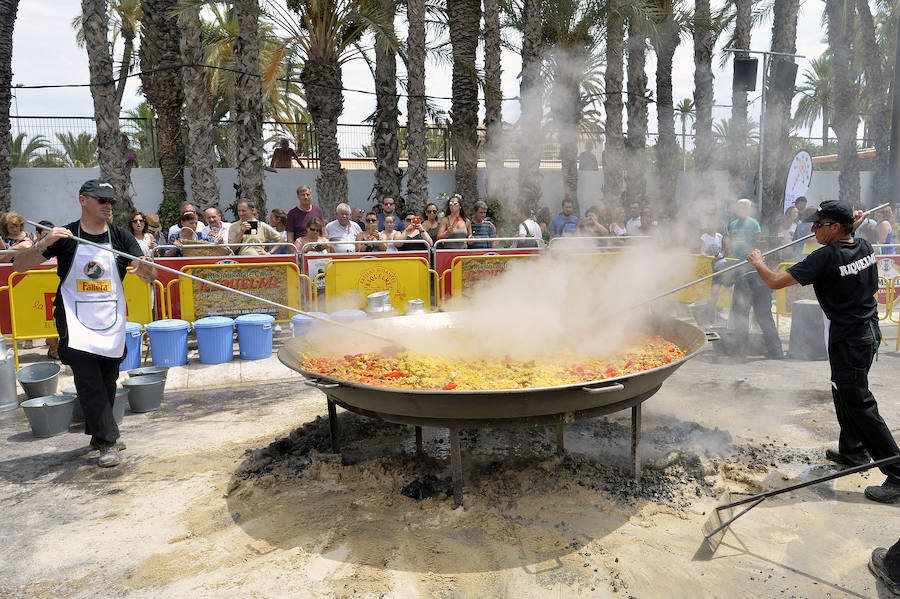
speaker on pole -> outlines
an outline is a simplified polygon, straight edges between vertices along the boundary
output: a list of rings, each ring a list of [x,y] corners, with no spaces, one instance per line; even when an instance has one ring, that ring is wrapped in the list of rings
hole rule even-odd
[[[774,63],[771,81],[771,87],[775,90],[787,93],[789,95],[793,95],[795,81],[798,69],[798,64],[784,60],[779,60]]]
[[[739,91],[756,91],[757,70],[758,60],[755,58],[735,57],[734,62],[733,89]]]

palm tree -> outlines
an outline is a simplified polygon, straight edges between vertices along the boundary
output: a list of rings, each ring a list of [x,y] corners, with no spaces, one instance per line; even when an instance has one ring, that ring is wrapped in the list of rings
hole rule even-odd
[[[117,100],[116,91],[113,81],[113,65],[109,50],[108,38],[109,22],[105,0],[82,0],[82,28],[84,32],[89,64],[90,80],[97,134],[97,143],[101,176],[113,186],[119,199],[116,203],[114,210],[116,220],[121,226],[135,209],[128,191],[129,183],[126,167],[126,154],[119,126],[120,104]]]
[[[12,141],[11,147],[10,166],[14,168],[17,167],[23,167],[34,166],[34,161],[40,156],[39,151],[42,150],[49,151],[52,147],[49,141],[41,135],[36,135],[25,143],[26,133],[19,133]]]
[[[695,188],[698,198],[707,194],[710,182],[706,180],[713,165],[715,142],[712,132],[712,107],[714,102],[713,89],[712,54],[716,36],[711,13],[709,0],[696,0],[694,15],[694,50],[695,72],[694,76],[695,88],[694,94],[695,116],[695,142],[694,155],[696,179]]]
[[[274,7],[273,19],[290,35],[281,43],[291,51],[292,59],[304,64],[300,75],[307,101],[307,107],[314,124],[320,164],[320,175],[316,181],[318,200],[326,214],[333,213],[336,204],[347,201],[347,175],[340,163],[340,150],[337,139],[338,120],[343,111],[342,78],[342,65],[361,54],[359,42],[364,32],[370,30],[384,39],[391,39],[394,33],[382,24],[376,12],[354,0],[287,0],[287,8],[297,16],[296,20]]]
[[[692,99],[687,98],[683,98],[679,104],[675,106],[674,110],[678,115],[681,124],[682,150],[683,158],[685,162],[687,153],[686,148],[686,124],[688,118],[694,119],[694,103]],[[683,170],[687,170],[686,169],[683,162]]]
[[[859,198],[859,170],[856,144],[857,118],[854,101],[855,97],[854,81],[851,64],[851,39],[854,34],[856,10],[854,5],[840,0],[826,0],[825,12],[827,20],[827,30],[829,46],[832,54],[833,82],[835,98],[835,107],[833,123],[838,142],[839,184],[839,197],[851,205],[857,205]]]
[[[234,93],[235,99],[235,111],[232,115],[237,133],[237,146],[236,151],[238,178],[236,198],[237,202],[245,201],[257,207],[260,216],[266,215],[266,199],[263,183],[262,129],[263,111],[263,95],[260,65],[259,0],[245,0],[234,4],[235,16],[238,23],[238,32],[233,44],[233,50],[239,66]]]
[[[546,80],[550,105],[550,113],[559,144],[563,175],[564,199],[571,202],[578,212],[578,135],[584,116],[585,108],[601,95],[598,75],[603,55],[598,50],[601,41],[597,25],[603,21],[599,5],[591,0],[565,0],[546,2],[544,11],[543,42],[549,49]]]
[[[627,134],[625,139],[626,161],[626,195],[628,203],[638,202],[644,205],[646,196],[646,183],[647,163],[646,140],[648,117],[647,99],[648,93],[648,80],[645,67],[648,36],[648,27],[647,16],[642,2],[634,2],[631,7],[627,21],[628,36],[626,45],[627,63]]]
[[[184,143],[181,129],[182,107],[184,100],[183,85],[178,66],[181,62],[179,42],[181,34],[177,19],[173,12],[177,6],[177,0],[141,0],[142,19],[140,57],[142,86],[145,97],[158,115],[158,156],[163,184],[163,202],[175,205],[181,204],[185,197],[184,173],[185,155]]]
[[[541,125],[542,109],[541,62],[542,46],[542,0],[523,0],[522,11],[522,66],[519,91],[521,112],[518,124],[519,140],[519,165],[518,174],[519,200],[523,208],[536,213],[541,199],[541,190],[542,176],[540,172],[540,165],[543,142],[543,133]]]
[[[425,0],[407,0],[408,35],[407,40],[407,66],[408,86],[407,109],[407,135],[406,146],[408,158],[408,171],[406,201],[409,208],[418,211],[420,207],[424,207],[428,200],[427,162],[428,158],[427,149],[425,116],[426,103],[425,94],[425,68],[426,46],[425,23]]]
[[[793,85],[788,89],[782,89],[768,84],[766,107],[763,124],[764,138],[761,150],[763,158],[763,200],[761,208],[763,220],[770,230],[774,230],[783,214],[783,203],[784,187],[790,160],[790,109],[793,96]],[[796,54],[796,35],[799,0],[775,0],[773,8],[773,23],[771,51],[786,54]],[[769,73],[764,75],[764,81],[770,78],[780,58],[775,56],[769,63]]]
[[[730,157],[728,168],[733,192],[741,189],[739,182],[745,172],[747,160],[747,147],[746,143],[748,126],[747,109],[747,92],[733,87],[732,94],[732,108],[731,125],[729,132],[728,151],[726,155]],[[749,49],[752,25],[752,0],[735,0],[734,4],[735,12],[731,48]],[[734,58],[745,58],[750,55],[746,53],[735,53]]]
[[[76,135],[70,132],[57,133],[56,136],[63,150],[61,156],[64,160],[66,166],[76,168],[89,168],[97,165],[97,147],[96,138],[85,132],[80,133]]]
[[[503,155],[501,146],[502,126],[501,55],[500,6],[499,0],[484,0],[484,52],[485,74],[484,88],[485,106],[485,186],[487,198],[501,199],[504,168]]]
[[[18,0],[0,0],[0,211],[8,211],[11,206],[11,188],[10,171],[11,149],[11,126],[9,114],[12,95],[12,69],[11,65],[13,33],[18,6]]]
[[[194,202],[200,210],[219,206],[219,194],[217,178],[215,173],[216,157],[206,73],[205,69],[197,67],[184,67],[181,71],[185,100],[184,114],[187,128],[189,162],[191,167],[191,188]],[[202,28],[199,7],[186,6],[178,15],[178,24],[181,31],[180,54],[183,64],[189,65],[203,64]]]
[[[470,205],[478,196],[476,167],[477,163],[478,125],[478,76],[475,61],[479,35],[479,26],[481,18],[481,0],[447,0],[446,4],[450,40],[452,48],[452,73],[451,126],[451,144],[456,160],[456,189]]]
[[[663,212],[673,217],[677,214],[676,192],[677,176],[677,148],[672,83],[673,56],[680,40],[681,29],[680,16],[676,11],[675,2],[668,0],[658,0],[653,12],[655,26],[651,31],[650,39],[656,50],[657,59],[656,78],[657,100],[657,128],[659,136],[656,146],[656,155],[658,168],[660,175],[660,196],[663,206]]]
[[[603,153],[603,198],[614,205],[624,204],[623,188],[624,144],[622,118],[623,102],[622,98],[624,75],[625,22],[624,13],[624,0],[608,0],[606,20],[607,37],[606,44],[607,64],[605,74],[605,94],[604,108],[606,115],[606,125],[605,129],[606,141]]]
[[[376,100],[373,128],[376,167],[375,176],[378,203],[386,196],[394,197],[399,209],[406,210],[399,199],[402,172],[399,167],[399,119],[397,87],[396,48],[394,41],[394,20],[396,9],[395,0],[376,0],[376,8],[379,18],[384,24],[389,36],[376,36],[375,49],[375,68],[374,72]]]
[[[793,119],[798,126],[808,127],[811,135],[813,125],[820,120],[822,125],[822,148],[826,147],[829,141],[829,128],[831,124],[831,114],[834,103],[834,91],[832,87],[832,64],[830,56],[824,54],[810,62],[810,69],[805,70],[803,74],[803,82],[797,89],[801,96]]]

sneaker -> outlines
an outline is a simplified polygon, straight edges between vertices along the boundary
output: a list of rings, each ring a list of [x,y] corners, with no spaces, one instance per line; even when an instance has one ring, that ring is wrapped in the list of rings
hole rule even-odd
[[[93,450],[102,450],[103,445],[92,438],[88,446]],[[115,444],[117,450],[120,451],[127,449],[126,445],[121,441],[116,441]]]
[[[864,452],[860,454],[845,454],[837,450],[827,449],[825,452],[825,458],[830,461],[843,465],[852,467],[864,465],[870,462],[869,456]]]
[[[893,503],[900,500],[900,482],[896,482],[890,479],[888,479],[880,485],[867,487],[864,492],[865,496],[871,500],[883,503]]]
[[[115,444],[112,444],[101,447],[100,451],[100,455],[98,459],[98,466],[106,468],[116,466],[120,464],[119,451]]]
[[[868,567],[871,572],[884,583],[887,588],[895,595],[900,595],[900,581],[892,579],[889,574],[885,563],[885,559],[887,552],[887,548],[879,547],[873,551]]]

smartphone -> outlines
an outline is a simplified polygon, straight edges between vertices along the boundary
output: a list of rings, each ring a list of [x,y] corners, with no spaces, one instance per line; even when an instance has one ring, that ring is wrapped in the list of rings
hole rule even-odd
[[[258,228],[258,221],[256,220],[250,220],[252,221],[247,221],[250,226],[249,234],[254,234],[257,232]]]
[[[413,219],[413,224],[417,226],[420,224],[420,218],[417,216],[416,215]]]

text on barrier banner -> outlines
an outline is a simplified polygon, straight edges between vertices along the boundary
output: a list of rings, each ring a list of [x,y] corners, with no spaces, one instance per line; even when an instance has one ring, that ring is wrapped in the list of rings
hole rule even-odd
[[[181,270],[187,274],[290,307],[300,309],[300,288],[299,269],[295,263],[280,263],[184,265]],[[192,321],[209,316],[223,316],[234,317],[249,313],[269,314],[275,317],[276,321],[289,321],[294,313],[198,281],[180,278],[179,287],[182,319]]]
[[[531,260],[537,258],[536,255],[509,254],[505,255],[493,255],[457,256],[453,261],[451,266],[452,298],[470,297],[476,287],[480,284],[495,279],[501,275],[515,262],[527,259]]]

